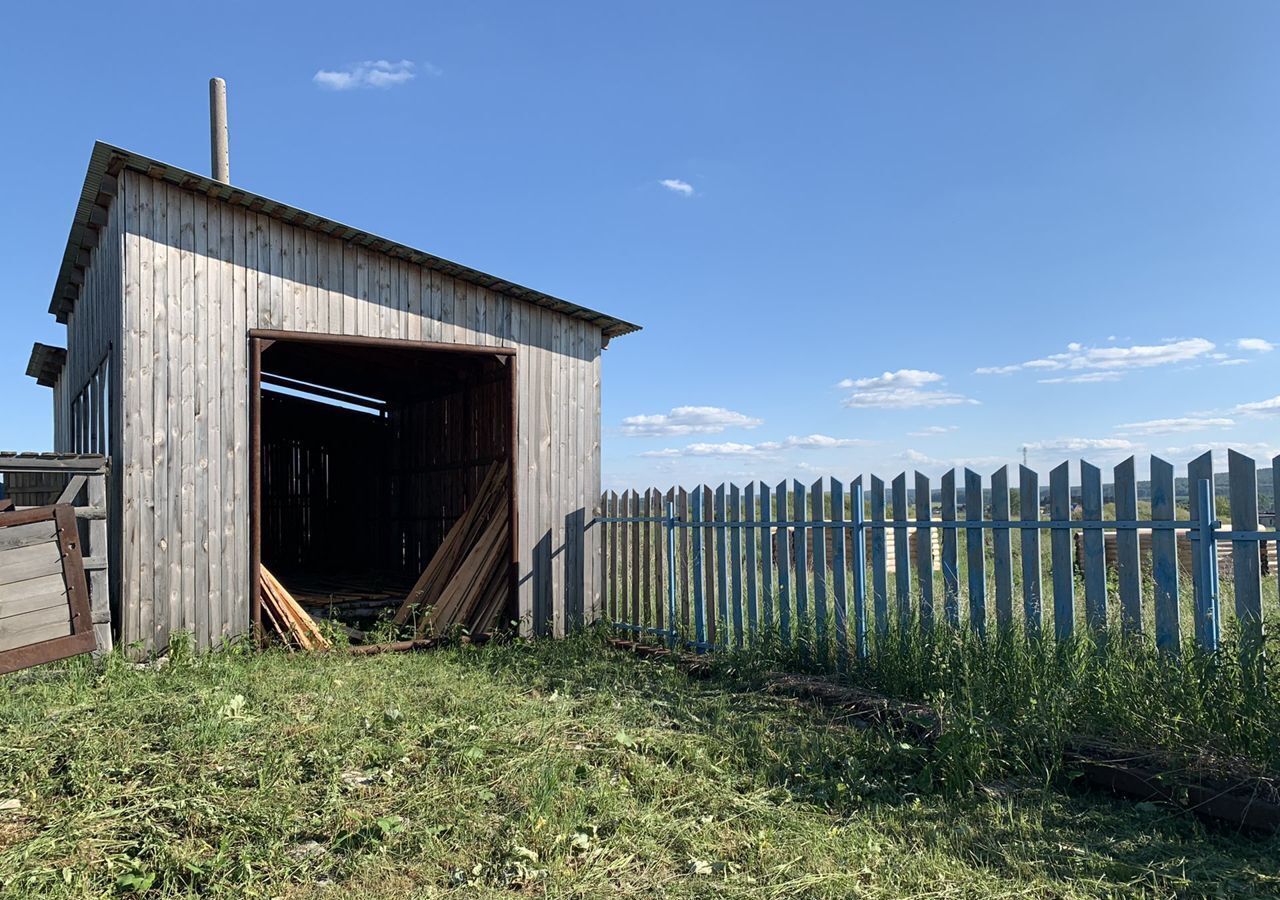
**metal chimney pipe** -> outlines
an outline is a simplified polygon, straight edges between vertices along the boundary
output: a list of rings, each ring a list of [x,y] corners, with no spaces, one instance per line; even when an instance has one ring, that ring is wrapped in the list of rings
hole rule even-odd
[[[210,117],[211,139],[211,162],[212,176],[215,180],[225,184],[230,184],[227,112],[227,97],[225,80],[219,77],[210,78]]]

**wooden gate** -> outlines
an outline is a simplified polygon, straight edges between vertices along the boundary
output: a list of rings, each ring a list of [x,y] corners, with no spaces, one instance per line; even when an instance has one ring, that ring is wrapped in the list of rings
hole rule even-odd
[[[96,646],[74,510],[70,505],[62,505],[0,513],[0,674],[95,650]]]

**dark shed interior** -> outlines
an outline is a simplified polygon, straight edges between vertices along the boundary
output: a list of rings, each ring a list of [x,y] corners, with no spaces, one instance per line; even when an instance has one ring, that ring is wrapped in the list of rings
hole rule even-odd
[[[360,631],[402,602],[454,523],[471,504],[491,464],[505,463],[510,483],[513,357],[497,354],[362,343],[274,340],[263,350],[261,360],[261,484],[260,521],[261,561],[314,618],[334,618]]]

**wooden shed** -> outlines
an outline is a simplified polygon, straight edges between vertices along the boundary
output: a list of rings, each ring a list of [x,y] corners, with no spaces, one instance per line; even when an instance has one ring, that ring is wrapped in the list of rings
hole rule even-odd
[[[289,579],[363,585],[371,595],[411,586],[496,462],[509,473],[508,615],[526,634],[559,633],[599,614],[598,541],[589,525],[600,490],[601,350],[638,326],[191,172],[98,142],[94,147],[49,310],[67,329],[65,350],[37,345],[28,372],[54,390],[54,449],[110,455],[110,601],[119,640],[162,649],[176,630],[191,631],[202,648],[246,632],[255,620],[260,563]]]

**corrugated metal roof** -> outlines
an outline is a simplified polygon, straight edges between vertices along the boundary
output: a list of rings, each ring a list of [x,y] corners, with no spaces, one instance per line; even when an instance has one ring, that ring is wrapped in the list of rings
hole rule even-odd
[[[526,302],[598,325],[607,339],[641,330],[640,326],[476,270],[408,246],[250,192],[108,144],[97,142],[94,146],[49,309],[62,323],[73,306],[78,292],[77,269],[82,267],[81,253],[96,244],[96,232],[103,219],[101,212],[116,191],[115,177],[124,169],[131,169],[199,193],[247,207],[290,224],[302,227],[403,259]]]

